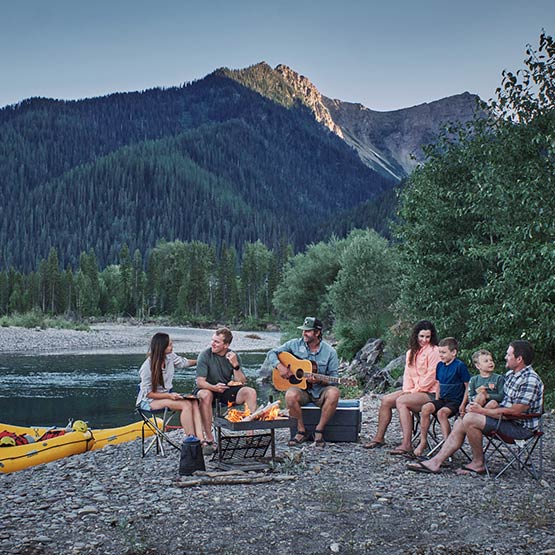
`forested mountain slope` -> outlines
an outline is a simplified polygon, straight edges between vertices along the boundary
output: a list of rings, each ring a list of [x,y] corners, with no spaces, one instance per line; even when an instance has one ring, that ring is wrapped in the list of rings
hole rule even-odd
[[[288,241],[298,250],[335,232],[343,235],[356,226],[371,225],[382,231],[395,206],[395,197],[389,194],[398,177],[362,159],[353,147],[353,120],[348,118],[348,137],[334,122],[322,96],[308,80],[282,65],[274,69],[263,63],[241,70],[221,69],[196,82],[177,87],[111,95],[78,101],[60,101],[36,98],[0,109],[0,268],[32,269],[55,247],[63,265],[76,263],[81,252],[93,248],[102,267],[116,260],[123,243],[145,252],[160,240],[201,240],[220,248],[223,243],[240,251],[244,242],[260,239],[271,248]],[[375,142],[380,130],[364,121],[360,127],[371,131],[366,140]],[[394,120],[410,127],[398,113]],[[398,168],[399,164],[393,158],[387,163]],[[418,133],[411,138],[416,145]]]
[[[179,88],[113,95],[74,103],[37,99],[0,110],[0,155],[2,204],[0,225],[1,265],[30,268],[54,246],[64,262],[75,262],[81,251],[93,247],[102,265],[114,260],[124,242],[143,251],[162,239],[198,239],[219,245],[223,242],[240,249],[244,241],[260,239],[274,247],[282,238],[299,248],[320,237],[314,235],[322,221],[371,198],[391,184],[361,163],[353,150],[315,121],[310,111],[302,106],[291,110],[271,101],[218,71],[202,80]]]

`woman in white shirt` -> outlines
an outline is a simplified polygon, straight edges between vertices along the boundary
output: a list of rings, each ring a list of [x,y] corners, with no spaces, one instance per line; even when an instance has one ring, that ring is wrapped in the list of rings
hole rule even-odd
[[[203,440],[203,431],[198,403],[198,399],[192,395],[184,396],[179,393],[172,392],[173,379],[176,367],[183,368],[195,365],[197,360],[190,360],[179,356],[173,352],[173,344],[168,334],[159,331],[152,337],[148,357],[142,365],[140,371],[141,382],[136,404],[144,410],[157,410],[167,408],[174,411],[180,411],[180,418],[181,424],[187,436],[191,435]]]

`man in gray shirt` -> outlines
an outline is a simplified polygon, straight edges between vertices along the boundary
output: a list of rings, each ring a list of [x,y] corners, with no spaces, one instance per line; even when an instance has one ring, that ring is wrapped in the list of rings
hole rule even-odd
[[[231,331],[224,327],[216,330],[212,337],[211,346],[200,353],[197,362],[196,373],[197,395],[200,401],[200,409],[207,446],[213,453],[215,445],[212,429],[212,406],[214,400],[225,406],[229,403],[236,404],[246,404],[251,413],[257,409],[257,395],[255,389],[245,386],[247,379],[241,368],[240,356],[229,348],[233,338]],[[209,449],[205,449],[206,454]]]

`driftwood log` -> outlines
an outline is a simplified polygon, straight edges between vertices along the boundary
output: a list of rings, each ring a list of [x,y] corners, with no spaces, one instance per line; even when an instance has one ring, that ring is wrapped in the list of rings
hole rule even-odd
[[[193,476],[186,478],[182,478],[177,481],[176,486],[184,488],[205,485],[228,485],[251,484],[274,482],[283,482],[295,480],[296,476],[281,474],[249,474],[242,471],[227,471],[223,472],[196,472]]]

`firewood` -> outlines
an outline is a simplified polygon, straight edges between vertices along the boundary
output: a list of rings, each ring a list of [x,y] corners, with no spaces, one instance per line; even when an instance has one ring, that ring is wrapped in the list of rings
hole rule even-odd
[[[191,487],[202,485],[228,485],[251,484],[267,483],[275,481],[276,482],[282,482],[295,480],[297,476],[287,475],[274,475],[252,476],[246,475],[244,476],[232,475],[218,477],[201,476],[186,480],[181,480],[176,483],[177,486],[182,488]]]
[[[277,406],[279,407],[280,402],[279,400],[272,403],[269,403],[264,406],[260,407],[256,410],[250,415],[241,420],[245,422],[256,420],[264,414],[270,411],[273,407]]]

